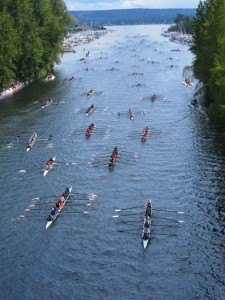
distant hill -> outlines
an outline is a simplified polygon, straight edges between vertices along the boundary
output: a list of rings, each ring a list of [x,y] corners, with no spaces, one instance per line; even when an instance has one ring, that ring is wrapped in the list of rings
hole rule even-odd
[[[89,25],[99,25],[103,26],[118,25],[124,25],[147,24],[174,24],[174,19],[178,13],[190,17],[194,17],[196,13],[196,9],[119,9],[117,10],[110,10],[88,11],[69,11],[69,13],[77,19],[79,23]]]

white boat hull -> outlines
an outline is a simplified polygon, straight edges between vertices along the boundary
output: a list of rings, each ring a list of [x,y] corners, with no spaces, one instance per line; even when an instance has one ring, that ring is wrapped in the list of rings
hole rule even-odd
[[[56,155],[54,158],[53,156],[53,161],[54,161],[50,168],[46,170],[44,170],[43,176],[46,176],[48,173],[53,167],[53,165],[56,159]]]

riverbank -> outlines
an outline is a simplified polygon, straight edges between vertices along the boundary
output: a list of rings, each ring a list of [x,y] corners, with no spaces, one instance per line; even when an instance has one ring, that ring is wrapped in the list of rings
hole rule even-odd
[[[68,37],[64,39],[62,46],[63,49],[65,53],[68,52],[76,52],[75,47],[76,47],[82,44],[86,44],[91,42],[110,32],[110,30],[105,29],[107,30],[95,31],[96,32],[89,31],[85,31],[72,34]],[[24,87],[28,85],[29,85],[30,82],[26,82],[26,83],[16,80],[7,88],[2,90],[0,93],[0,100],[4,99],[7,97],[16,93]]]

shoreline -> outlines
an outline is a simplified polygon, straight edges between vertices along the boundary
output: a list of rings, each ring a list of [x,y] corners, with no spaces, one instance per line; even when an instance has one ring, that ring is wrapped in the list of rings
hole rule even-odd
[[[62,45],[64,52],[63,54],[70,52],[74,52],[75,54],[76,50],[74,48],[82,44],[89,43],[95,40],[100,38],[101,36],[106,34],[111,31],[107,29],[103,31],[99,31],[92,33],[93,32],[88,33],[87,31],[85,32],[80,32],[73,34],[68,38],[65,38]],[[7,88],[3,89],[0,93],[0,101],[16,93],[26,86],[28,86],[30,82],[26,82],[26,83],[16,80]],[[72,38],[72,35],[76,35],[74,36]],[[33,82],[33,81],[34,80],[30,81]]]

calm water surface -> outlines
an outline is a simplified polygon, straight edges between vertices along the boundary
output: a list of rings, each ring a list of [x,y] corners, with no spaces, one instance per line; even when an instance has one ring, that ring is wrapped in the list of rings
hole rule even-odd
[[[225,156],[223,136],[216,132],[207,115],[191,109],[188,105],[193,97],[194,87],[188,89],[182,85],[183,67],[191,63],[192,55],[186,46],[174,44],[160,35],[163,26],[139,26],[115,27],[115,31],[89,44],[79,46],[76,53],[65,54],[55,69],[56,80],[49,82],[35,82],[15,95],[0,102],[0,182],[2,198],[0,225],[1,230],[0,263],[0,299],[8,300],[33,299],[83,299],[87,300],[114,299],[225,299],[224,246],[224,166]],[[57,198],[53,196],[62,192],[66,186],[72,186],[77,192],[98,194],[98,198],[89,206],[83,205],[88,202],[81,197],[75,203],[75,195],[63,209],[63,213],[49,229],[45,229],[46,222],[44,218]],[[150,197],[156,210],[152,221],[152,237],[147,249],[143,250],[141,238],[144,209],[125,210],[117,220],[111,217],[116,214],[115,209],[143,206]],[[114,169],[110,172],[106,163],[115,145],[124,150]],[[50,156],[56,156],[59,162],[44,178],[42,167]],[[30,152],[26,152],[26,143],[35,130],[39,138]],[[150,127],[150,137],[145,144],[141,143],[140,136],[145,126]],[[92,121],[96,127],[91,137],[86,140],[84,134],[86,129]],[[50,96],[55,102],[43,110],[39,105]],[[93,102],[97,110],[87,118],[85,111]],[[126,113],[130,107],[136,112],[135,118],[132,122]],[[85,93],[91,88],[97,91],[89,99]],[[90,54],[85,63],[80,60],[88,50]],[[149,97],[154,93],[159,96],[153,104]],[[90,164],[93,157],[100,160],[97,165]],[[169,212],[165,210],[184,211],[183,215]],[[36,204],[29,212],[23,211],[32,204]],[[34,202],[33,198],[51,195]],[[68,78],[76,75],[76,80],[69,82]],[[135,71],[140,74],[135,77],[129,74]],[[139,82],[143,85],[139,88],[134,86]],[[25,215],[26,219],[19,219],[19,215]],[[170,51],[179,47],[180,51]],[[53,138],[46,142],[50,134]]]

